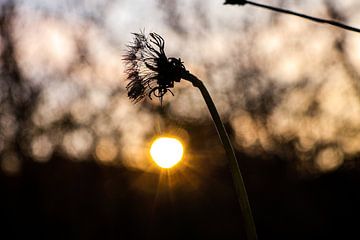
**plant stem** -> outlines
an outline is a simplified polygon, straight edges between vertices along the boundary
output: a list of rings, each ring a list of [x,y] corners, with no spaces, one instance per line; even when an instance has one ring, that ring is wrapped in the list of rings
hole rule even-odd
[[[187,71],[184,77],[183,75],[183,79],[190,81],[193,85],[199,89],[205,101],[211,115],[219,136],[226,152],[227,157],[229,160],[229,166],[231,171],[235,189],[242,213],[245,226],[246,235],[248,240],[256,240],[257,238],[256,229],[253,218],[246,190],[240,169],[237,161],[236,156],[228,135],[214,103],[208,91],[202,81],[195,76],[188,72]]]
[[[360,33],[360,29],[342,23],[337,21],[315,17],[299,13],[293,11],[272,6],[254,2],[250,1],[240,0],[228,0],[223,4],[234,4],[243,5],[247,4],[262,8],[268,9],[274,11],[286,14],[292,15],[306,19],[312,21],[324,24],[328,24],[337,27],[347,30],[355,32]]]

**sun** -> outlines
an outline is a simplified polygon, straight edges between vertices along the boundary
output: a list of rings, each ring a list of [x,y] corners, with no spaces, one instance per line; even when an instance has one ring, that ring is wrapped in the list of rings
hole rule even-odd
[[[178,139],[171,137],[158,137],[152,144],[150,148],[150,154],[155,163],[159,166],[159,167],[168,169],[174,166],[179,162],[180,162],[183,156],[184,148],[183,150],[183,145]]]

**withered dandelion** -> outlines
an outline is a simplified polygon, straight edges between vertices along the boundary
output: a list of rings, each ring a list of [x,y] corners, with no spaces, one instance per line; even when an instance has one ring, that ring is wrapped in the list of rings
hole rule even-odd
[[[127,86],[128,96],[133,101],[137,102],[148,96],[151,100],[153,96],[158,97],[162,103],[162,100],[164,95],[168,92],[174,95],[170,89],[174,87],[174,82],[179,82],[181,79],[181,74],[184,72],[185,68],[180,59],[172,58],[167,57],[164,51],[164,39],[159,35],[155,33],[149,33],[150,38],[147,38],[143,32],[139,33],[133,33],[134,37],[134,41],[128,45],[127,53],[124,55],[123,59],[126,63],[126,71],[129,82]]]
[[[234,151],[227,133],[212,99],[210,95],[202,81],[188,71],[187,71],[180,58],[167,57],[164,50],[165,42],[161,36],[155,33],[150,33],[148,39],[143,31],[139,33],[133,33],[134,37],[133,43],[129,43],[127,52],[123,58],[126,64],[127,79],[129,82],[127,86],[128,96],[133,102],[139,102],[147,96],[151,99],[154,96],[160,99],[162,105],[163,97],[168,92],[174,95],[171,90],[174,86],[174,82],[180,82],[181,79],[187,80],[199,89],[206,103],[213,120],[219,136],[225,149],[233,179],[235,189],[242,212],[247,238],[253,240],[257,239],[256,230],[246,190]]]

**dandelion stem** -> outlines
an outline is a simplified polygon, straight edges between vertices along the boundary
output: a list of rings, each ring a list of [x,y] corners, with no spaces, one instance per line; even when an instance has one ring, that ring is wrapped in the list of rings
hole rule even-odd
[[[256,240],[257,238],[256,229],[253,218],[246,190],[240,169],[238,165],[237,159],[233,148],[228,135],[214,103],[208,91],[202,81],[195,76],[188,72],[187,72],[186,76],[183,76],[183,79],[190,81],[193,85],[199,89],[205,101],[210,113],[222,143],[226,152],[227,157],[229,160],[229,165],[232,175],[235,189],[238,199],[242,213],[243,218],[245,226],[246,235],[248,240]]]

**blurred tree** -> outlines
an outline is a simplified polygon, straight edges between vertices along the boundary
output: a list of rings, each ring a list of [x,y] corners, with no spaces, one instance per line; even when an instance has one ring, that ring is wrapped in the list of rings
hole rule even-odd
[[[27,148],[29,143],[28,134],[32,124],[31,118],[39,95],[39,87],[31,86],[20,70],[17,60],[16,54],[16,41],[13,35],[13,24],[16,17],[15,4],[10,1],[1,6],[0,21],[1,49],[0,62],[1,60],[0,84],[1,88],[0,119],[0,138],[4,143],[0,156],[3,161],[16,161],[13,163],[3,163],[2,166],[8,164],[9,166],[28,157],[28,150]],[[10,155],[14,157],[12,159]]]

